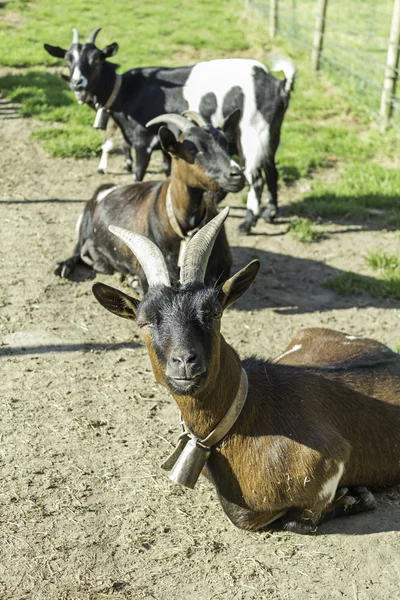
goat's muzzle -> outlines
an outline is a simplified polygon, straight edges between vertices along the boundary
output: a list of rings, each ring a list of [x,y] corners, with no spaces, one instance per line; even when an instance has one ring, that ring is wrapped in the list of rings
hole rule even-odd
[[[76,85],[71,82],[70,83],[70,87],[79,105],[80,104],[84,104],[86,100],[87,96],[87,90],[82,87],[78,85]]]
[[[172,352],[167,362],[165,375],[168,383],[175,393],[182,395],[187,395],[196,391],[200,386],[206,375],[206,367],[204,361],[201,356],[191,349],[179,350]]]
[[[241,191],[245,185],[246,181],[244,174],[241,168],[234,162],[231,167],[229,175],[226,183],[223,187],[226,192],[230,192],[235,193]]]

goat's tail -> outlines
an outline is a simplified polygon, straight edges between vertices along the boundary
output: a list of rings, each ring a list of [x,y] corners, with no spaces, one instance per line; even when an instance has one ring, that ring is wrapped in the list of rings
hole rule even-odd
[[[283,71],[286,80],[285,83],[285,91],[288,95],[293,89],[297,72],[294,63],[290,59],[286,58],[277,58],[274,62],[272,66],[272,71]]]

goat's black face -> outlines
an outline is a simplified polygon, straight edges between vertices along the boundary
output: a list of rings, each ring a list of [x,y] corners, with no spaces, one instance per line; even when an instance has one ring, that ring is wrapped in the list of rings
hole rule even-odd
[[[169,287],[159,285],[150,287],[144,299],[140,302],[122,292],[101,283],[94,284],[93,292],[97,300],[109,311],[123,318],[136,319],[147,347],[156,380],[165,386],[173,395],[198,397],[202,391],[215,381],[220,371],[221,338],[220,333],[220,320],[223,310],[238,299],[250,286],[257,274],[259,267],[259,261],[252,261],[227,281],[218,289],[208,288],[197,282]]]
[[[199,166],[198,173],[203,172],[203,178],[206,186],[210,188],[210,182],[217,186],[216,191],[222,190],[226,192],[237,192],[243,189],[245,182],[245,178],[242,169],[229,157],[227,140],[224,134],[221,130],[210,125],[205,128],[194,127],[185,132],[185,138],[183,144],[192,155],[195,163]]]
[[[90,98],[91,92],[94,88],[101,75],[103,60],[101,55],[101,51],[92,44],[73,44],[66,54],[65,58],[67,62],[70,73],[70,87],[76,98],[78,103],[82,104]]]
[[[49,54],[58,58],[65,57],[70,73],[70,88],[77,100],[81,104],[92,100],[95,88],[100,79],[104,62],[108,58],[115,55],[118,49],[118,44],[112,44],[107,46],[102,50],[98,49],[93,43],[87,43],[83,45],[79,43],[73,43],[68,51],[63,49],[45,44],[45,48]]]
[[[156,379],[170,390],[173,394],[195,396],[202,391],[211,377],[215,376],[219,369],[219,336],[222,307],[215,291],[200,284],[194,283],[182,287],[164,288],[151,288],[139,307],[137,314],[137,321],[146,344]]]

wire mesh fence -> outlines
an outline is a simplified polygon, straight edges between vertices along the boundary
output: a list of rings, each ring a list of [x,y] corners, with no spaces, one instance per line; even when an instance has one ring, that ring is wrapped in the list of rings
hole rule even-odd
[[[328,72],[352,102],[367,109],[374,118],[379,116],[383,86],[387,61],[388,44],[394,15],[394,5],[392,0],[328,0],[323,21],[324,29],[322,49],[319,59],[319,67]],[[317,16],[321,3],[316,0],[248,0],[247,4],[252,6],[265,16],[267,20],[275,19],[275,29],[279,35],[310,51],[310,57],[315,42],[314,38]],[[390,104],[392,110],[391,123],[395,128],[400,130],[400,81],[396,90],[391,90],[384,101]],[[390,67],[388,77],[399,80],[398,58],[396,63]]]

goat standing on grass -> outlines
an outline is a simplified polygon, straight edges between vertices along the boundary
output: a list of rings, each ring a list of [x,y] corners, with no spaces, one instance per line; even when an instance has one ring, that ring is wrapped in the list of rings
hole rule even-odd
[[[108,156],[114,147],[114,138],[119,128],[116,122],[110,117],[105,125],[101,127],[102,141],[103,142],[101,147],[102,152],[99,164],[96,171],[100,174],[105,174],[108,164]],[[124,140],[123,142],[122,149],[124,156],[124,169],[129,172],[132,172],[132,164],[131,145]],[[94,103],[90,100],[85,103],[94,110],[96,110]],[[70,83],[70,77],[63,74],[61,74],[62,79]]]
[[[188,113],[188,118],[175,114],[163,115],[153,120],[151,124],[170,123],[183,132],[178,141],[172,132],[163,125],[160,129],[159,134],[164,150],[170,154],[172,161],[172,175],[165,181],[153,181],[120,186],[109,184],[100,186],[86,206],[78,221],[77,228],[79,238],[73,256],[57,265],[55,273],[63,277],[68,277],[78,263],[82,261],[101,273],[139,274],[143,291],[147,289],[147,282],[140,265],[122,242],[116,239],[107,229],[111,223],[133,230],[150,238],[162,249],[170,275],[175,280],[179,279],[178,257],[182,241],[191,237],[197,230],[217,214],[215,203],[229,192],[239,192],[245,184],[243,172],[230,158],[227,152],[227,141],[224,134],[236,129],[240,118],[240,111],[235,111],[226,118],[218,129],[204,122],[199,115]],[[221,230],[207,273],[207,282],[224,281],[229,275],[232,259],[225,232]]]
[[[223,311],[246,291],[257,275],[259,262],[253,261],[218,288],[206,287],[203,282],[208,258],[217,235],[228,212],[226,208],[199,232],[188,245],[181,270],[180,283],[172,286],[162,254],[150,241],[117,227],[110,228],[134,253],[148,276],[149,290],[142,303],[108,286],[98,283],[93,286],[94,295],[105,308],[124,318],[136,319],[147,347],[156,380],[167,388],[177,402],[185,425],[187,442],[180,459],[191,442],[193,453],[207,453],[206,474],[213,483],[224,511],[232,523],[243,529],[260,530],[279,518],[285,528],[301,532],[311,532],[326,517],[374,509],[374,497],[364,486],[384,486],[400,483],[400,356],[388,348],[371,340],[353,337],[325,329],[308,329],[300,333],[284,353],[272,362],[252,357],[241,362],[237,354],[220,333],[220,320]]]
[[[146,130],[145,123],[164,113],[181,113],[188,108],[198,113],[215,126],[235,109],[240,109],[242,113],[239,136],[232,138],[232,147],[239,156],[250,187],[247,200],[247,215],[239,227],[241,233],[249,233],[260,215],[260,206],[265,180],[268,188],[268,203],[261,215],[267,222],[272,222],[278,211],[277,187],[278,173],[275,162],[275,155],[279,144],[281,127],[288,104],[295,77],[295,68],[289,60],[281,60],[274,68],[284,72],[286,79],[280,80],[271,75],[262,63],[248,59],[222,59],[199,63],[195,66],[174,68],[147,67],[132,69],[121,75],[116,74],[116,66],[106,60],[117,53],[118,45],[113,43],[100,50],[94,44],[100,29],[96,29],[89,37],[86,44],[79,43],[78,32],[74,29],[72,44],[69,50],[45,44],[46,51],[54,57],[66,59],[70,73],[70,86],[79,103],[90,102],[107,110],[119,126],[126,141],[135,149],[136,157],[134,171],[137,182],[143,179],[153,150],[159,148],[159,140],[155,126]],[[164,153],[164,171],[169,172],[168,155]]]

